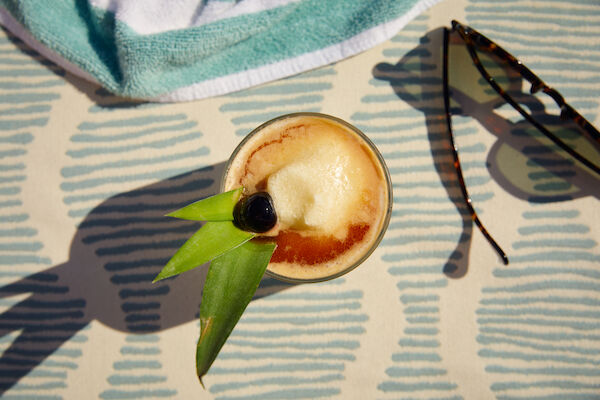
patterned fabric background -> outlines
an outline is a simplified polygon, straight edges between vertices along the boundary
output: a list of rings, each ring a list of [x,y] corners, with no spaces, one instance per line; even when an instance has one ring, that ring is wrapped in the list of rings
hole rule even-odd
[[[568,160],[558,165],[548,145],[518,146],[526,126],[509,107],[453,102],[453,121],[468,186],[483,223],[506,250],[512,263],[505,267],[466,214],[453,171],[445,127],[441,79],[441,30],[453,17],[472,26],[505,47],[562,94],[597,127],[600,123],[600,5],[594,0],[497,2],[492,0],[444,1],[433,7],[384,44],[343,62],[231,95],[191,103],[161,105],[129,102],[70,75],[37,55],[5,31],[0,31],[0,392],[5,399],[300,399],[600,399],[600,216],[598,179]],[[205,267],[164,283],[150,284],[153,277],[197,225],[164,218],[165,213],[194,200],[218,192],[225,161],[245,134],[271,117],[295,111],[316,111],[335,115],[357,125],[377,144],[388,164],[394,185],[394,215],[382,245],[363,265],[344,277],[322,284],[290,285],[266,278],[205,379],[206,391],[195,378],[194,353],[199,330],[198,311]],[[469,62],[451,57],[451,85],[460,90],[460,80],[479,76]]]

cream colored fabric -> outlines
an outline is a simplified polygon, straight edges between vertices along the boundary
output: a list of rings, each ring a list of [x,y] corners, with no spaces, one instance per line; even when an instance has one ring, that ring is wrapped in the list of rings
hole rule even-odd
[[[600,125],[600,6],[588,1],[562,3],[548,0],[513,2],[447,0],[431,8],[386,43],[360,55],[328,67],[224,97],[180,104],[136,104],[114,97],[50,64],[4,32],[0,32],[0,323],[1,336],[0,382],[6,383],[5,398],[66,399],[285,399],[308,398],[361,399],[589,399],[600,394],[600,278],[598,178],[567,164],[562,178],[545,173],[543,146],[516,149],[510,131],[521,119],[507,107],[493,108],[487,103],[460,103],[472,116],[455,116],[453,121],[469,190],[486,227],[506,251],[512,263],[505,267],[465,214],[449,157],[441,93],[440,28],[455,18],[474,27],[509,50],[562,94],[596,126]],[[381,246],[363,265],[346,276],[324,284],[292,286],[266,278],[205,379],[206,391],[198,384],[194,367],[195,344],[200,330],[197,318],[205,267],[159,285],[149,283],[181,242],[198,226],[161,217],[178,206],[218,192],[223,165],[244,134],[273,116],[295,111],[317,111],[341,117],[362,129],[379,147],[393,176],[395,205],[391,225]],[[468,60],[451,57],[451,82],[479,77]]]

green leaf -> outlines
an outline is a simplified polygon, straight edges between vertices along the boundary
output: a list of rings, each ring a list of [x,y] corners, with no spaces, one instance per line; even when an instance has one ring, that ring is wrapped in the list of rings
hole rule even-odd
[[[242,187],[229,191],[215,195],[195,202],[166,215],[168,216],[185,220],[206,221],[229,221],[233,220],[233,209],[241,196],[243,188]]]
[[[179,249],[153,281],[154,282],[176,275],[201,265],[215,258],[249,240],[256,234],[241,230],[234,225],[232,221],[222,221],[220,222],[208,222],[201,228],[186,242]]]
[[[237,323],[254,294],[276,247],[274,243],[265,243],[250,241],[213,260],[210,265],[204,288],[200,310],[200,321],[201,327],[200,336],[197,346],[196,359],[197,374],[202,384],[202,379],[217,356],[221,348]]]

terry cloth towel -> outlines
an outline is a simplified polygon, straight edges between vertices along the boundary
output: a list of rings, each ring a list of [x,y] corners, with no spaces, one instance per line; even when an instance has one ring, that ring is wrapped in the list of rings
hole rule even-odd
[[[100,84],[112,93],[126,97],[166,102],[192,100],[228,93],[332,63],[366,50],[392,37],[412,19],[439,0],[0,0],[0,23],[30,46],[67,70]]]

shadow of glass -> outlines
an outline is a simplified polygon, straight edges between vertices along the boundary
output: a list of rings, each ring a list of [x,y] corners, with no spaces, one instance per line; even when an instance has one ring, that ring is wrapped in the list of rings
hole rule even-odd
[[[164,214],[201,198],[216,194],[225,163],[173,177],[108,198],[92,210],[80,224],[72,241],[68,261],[0,288],[0,298],[28,295],[0,315],[0,338],[13,333],[17,337],[0,357],[0,396],[13,386],[92,321],[97,321],[112,329],[131,334],[145,334],[163,331],[197,319],[203,286],[207,270],[205,266],[189,271],[182,275],[153,284],[152,280],[184,241],[200,227],[199,223],[166,218]],[[283,290],[290,285],[264,277],[255,297],[262,297]]]
[[[451,115],[473,118],[497,139],[487,153],[486,166],[491,177],[506,191],[516,197],[529,202],[548,202],[567,201],[586,196],[598,197],[600,186],[593,173],[563,153],[502,99],[482,77],[474,65],[464,44],[450,42],[449,71],[449,83],[451,95]],[[388,82],[398,97],[424,114],[435,167],[448,196],[462,216],[462,231],[455,247],[444,267],[444,273],[450,277],[459,278],[467,274],[473,224],[461,194],[453,162],[445,115],[442,75],[443,27],[429,32],[420,39],[420,43],[395,64],[385,63],[376,64],[372,72],[374,78]],[[561,137],[574,141],[572,145],[581,148],[594,147],[574,143],[580,138],[575,138],[571,127],[547,109],[546,104],[537,97],[528,93],[529,88],[520,77],[514,78],[512,71],[505,70],[502,74],[512,78],[508,80],[508,92],[518,94],[515,100],[529,109],[534,116],[552,131],[562,130]],[[600,158],[598,152],[591,157]]]

